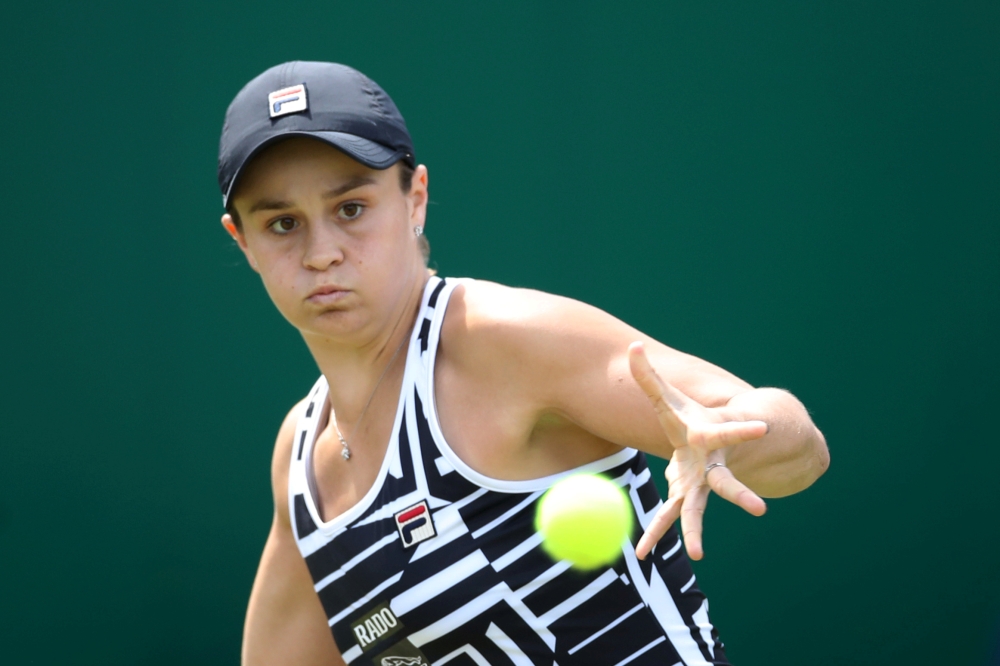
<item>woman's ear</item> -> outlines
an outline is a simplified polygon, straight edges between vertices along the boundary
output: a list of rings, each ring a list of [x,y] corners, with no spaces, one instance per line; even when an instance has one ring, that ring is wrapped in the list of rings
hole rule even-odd
[[[411,228],[420,227],[425,229],[426,209],[428,201],[428,171],[425,165],[420,164],[415,169],[412,178],[410,192],[406,195],[407,199],[410,217],[410,224]]]
[[[236,243],[244,254],[248,262],[253,270],[259,272],[256,261],[248,248],[245,237],[242,231],[236,224],[231,215],[227,213],[222,216],[221,221],[223,227]]]

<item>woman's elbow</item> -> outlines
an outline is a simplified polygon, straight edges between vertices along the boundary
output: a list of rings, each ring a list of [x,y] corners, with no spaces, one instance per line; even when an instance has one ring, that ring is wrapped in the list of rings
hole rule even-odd
[[[830,456],[825,437],[819,429],[814,427],[814,433],[809,439],[807,443],[807,448],[809,452],[808,469],[805,475],[808,481],[803,488],[804,489],[812,485],[821,476],[828,470],[830,463]]]

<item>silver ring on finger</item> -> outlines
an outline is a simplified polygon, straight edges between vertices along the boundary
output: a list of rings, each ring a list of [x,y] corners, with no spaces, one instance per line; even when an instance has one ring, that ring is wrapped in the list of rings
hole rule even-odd
[[[717,462],[712,462],[714,463],[707,464],[705,468],[704,478],[707,483],[707,477],[709,472],[716,467],[720,467],[724,468],[727,466],[723,463]]]

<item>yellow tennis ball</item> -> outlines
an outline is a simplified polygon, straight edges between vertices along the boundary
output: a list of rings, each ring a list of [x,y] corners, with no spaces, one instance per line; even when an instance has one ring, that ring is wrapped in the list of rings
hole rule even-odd
[[[543,549],[556,560],[568,560],[578,569],[587,570],[612,564],[622,553],[622,543],[632,532],[632,513],[630,503],[624,492],[613,482],[602,476],[582,473],[564,478],[552,486],[539,501],[535,522],[536,530],[543,535]]]

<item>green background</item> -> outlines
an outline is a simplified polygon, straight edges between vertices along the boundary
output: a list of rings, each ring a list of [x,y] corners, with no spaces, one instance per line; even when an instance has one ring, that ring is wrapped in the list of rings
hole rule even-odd
[[[408,120],[420,160],[430,166],[432,261],[444,275],[468,275],[547,290],[592,302],[674,346],[718,363],[758,385],[788,387],[806,403],[830,442],[832,468],[815,486],[797,497],[771,502],[767,516],[756,520],[713,499],[707,520],[707,559],[696,567],[731,658],[738,666],[810,664],[986,664],[1000,618],[1000,496],[997,418],[1000,323],[1000,2],[413,3],[117,2],[61,3],[44,0],[7,7],[0,42],[0,170],[2,315],[0,319],[0,662],[14,664],[237,664],[244,607],[270,519],[269,462],[274,435],[285,411],[308,390],[318,370],[218,224],[221,207],[215,179],[217,139],[226,105],[245,82],[268,66],[290,59],[339,60],[364,71],[388,89]]]

